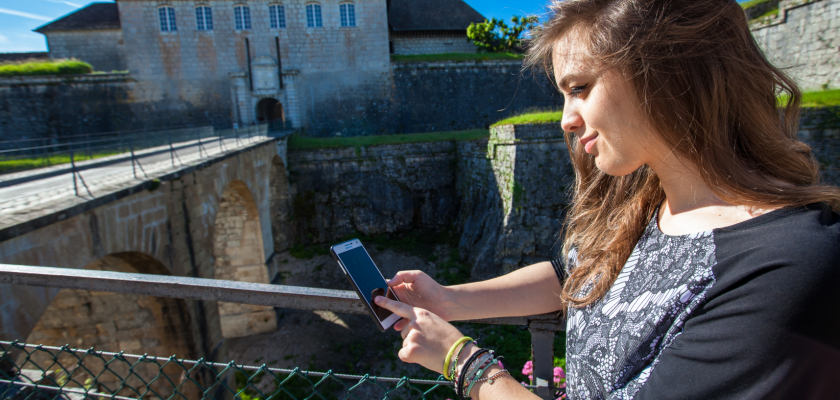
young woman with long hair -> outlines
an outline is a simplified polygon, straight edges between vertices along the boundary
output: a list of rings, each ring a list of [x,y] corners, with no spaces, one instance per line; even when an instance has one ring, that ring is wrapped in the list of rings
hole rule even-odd
[[[378,298],[377,303],[405,318],[395,325],[405,342],[398,356],[457,380],[461,398],[512,399],[535,397],[493,364],[493,355],[462,338],[463,334],[445,321],[563,312],[567,319],[567,390],[570,399],[695,399],[840,398],[840,279],[840,188],[819,185],[818,165],[807,145],[796,139],[800,90],[786,74],[769,63],[752,37],[743,11],[735,0],[567,0],[551,3],[549,20],[534,33],[526,65],[546,69],[566,99],[562,123],[576,176],[574,198],[565,226],[563,258],[536,264],[488,281],[444,288],[420,271],[400,272],[390,283],[404,304]]]

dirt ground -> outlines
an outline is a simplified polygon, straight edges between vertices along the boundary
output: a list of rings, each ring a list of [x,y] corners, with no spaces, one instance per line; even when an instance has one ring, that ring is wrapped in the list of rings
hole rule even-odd
[[[416,365],[405,364],[395,356],[402,343],[399,333],[392,330],[380,332],[369,315],[338,314],[326,311],[308,311],[285,309],[278,309],[278,332],[227,340],[225,344],[227,357],[239,363],[291,369],[297,367],[302,369],[322,372],[330,370],[337,373],[391,377],[437,378],[437,376]],[[346,290],[353,290],[335,261],[328,255],[315,255],[311,260],[297,259],[286,252],[279,255],[282,284]],[[400,270],[420,269],[432,276],[436,275],[438,263],[425,260],[417,256],[388,249],[367,248],[371,256],[386,278],[390,278]],[[370,382],[352,391],[360,399],[383,398],[384,391]],[[450,252],[449,245],[437,245],[434,252],[436,256],[428,259],[444,260]],[[441,398],[452,398],[451,389],[441,387],[433,391]],[[275,386],[273,380],[264,377],[258,387],[272,390]],[[333,384],[332,389],[339,398],[344,398],[345,391]],[[405,390],[400,390],[398,397],[413,397]],[[308,387],[308,383],[300,381],[301,386]],[[357,381],[344,381],[350,386]],[[431,387],[422,387],[425,391]]]

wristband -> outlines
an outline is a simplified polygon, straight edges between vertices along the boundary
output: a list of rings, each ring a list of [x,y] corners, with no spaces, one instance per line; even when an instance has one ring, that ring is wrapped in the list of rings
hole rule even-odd
[[[464,379],[467,374],[467,370],[476,359],[483,354],[491,351],[487,349],[480,349],[472,354],[465,363],[461,373],[456,383],[456,393],[459,399],[465,400],[463,394],[463,389]]]
[[[472,338],[464,336],[453,344],[448,353],[445,359],[443,371],[444,378],[448,380],[454,379],[449,375],[449,368],[451,361],[451,359],[455,351],[460,344],[468,342],[473,340]]]
[[[477,344],[477,340],[473,340],[470,342],[464,343],[460,348],[456,354],[452,359],[449,371],[450,376],[452,381],[457,380],[457,363],[460,358],[460,356],[463,352],[466,347],[469,343]]]

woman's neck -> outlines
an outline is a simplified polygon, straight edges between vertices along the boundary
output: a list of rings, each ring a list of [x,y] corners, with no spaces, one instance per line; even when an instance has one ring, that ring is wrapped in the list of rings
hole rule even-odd
[[[662,232],[669,235],[680,235],[711,230],[717,228],[729,226],[748,220],[771,210],[770,208],[755,208],[730,204],[719,198],[705,182],[697,169],[682,162],[671,155],[669,162],[652,163],[651,167],[658,177],[666,197],[659,214],[659,227]]]

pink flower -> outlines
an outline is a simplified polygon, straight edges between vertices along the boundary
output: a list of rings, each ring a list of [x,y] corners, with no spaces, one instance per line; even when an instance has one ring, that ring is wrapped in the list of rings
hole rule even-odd
[[[522,372],[523,375],[528,375],[532,380],[533,368],[533,362],[529,360],[530,361],[527,361],[523,367]]]
[[[553,376],[554,374],[554,382],[559,384],[561,380],[566,378],[566,375],[564,371],[561,367],[554,367]]]

